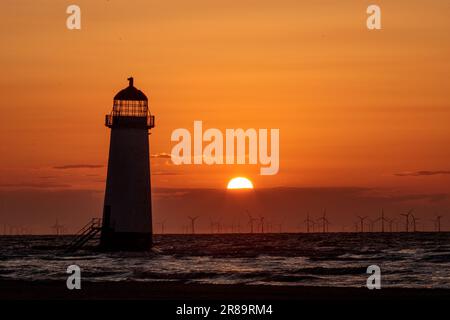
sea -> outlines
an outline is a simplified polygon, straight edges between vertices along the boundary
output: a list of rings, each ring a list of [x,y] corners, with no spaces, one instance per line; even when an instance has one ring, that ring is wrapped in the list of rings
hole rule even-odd
[[[377,265],[381,272],[381,283],[383,287],[424,288],[450,288],[450,233],[405,232],[401,233],[350,233],[242,234],[154,235],[154,248],[149,252],[100,252],[93,246],[71,254],[64,253],[65,244],[70,242],[73,236],[0,236],[0,280],[66,280],[68,265],[79,265],[83,281],[122,281],[127,282],[140,281],[149,282],[168,281],[184,283],[264,285],[281,286],[363,287],[370,275],[366,272],[369,266]]]

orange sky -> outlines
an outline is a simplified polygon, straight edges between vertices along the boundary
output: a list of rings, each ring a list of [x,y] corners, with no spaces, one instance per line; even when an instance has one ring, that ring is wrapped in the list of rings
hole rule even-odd
[[[4,1],[0,12],[2,48],[0,58],[3,76],[0,80],[1,111],[0,124],[0,190],[7,191],[25,189],[103,191],[110,131],[103,126],[104,115],[110,111],[114,94],[126,85],[126,77],[135,76],[135,85],[148,95],[151,110],[157,120],[151,139],[152,155],[171,151],[170,133],[178,127],[192,128],[193,120],[203,120],[205,128],[280,128],[280,172],[274,176],[259,176],[259,166],[174,166],[165,158],[152,158],[153,182],[154,188],[224,188],[231,177],[242,174],[251,178],[257,188],[282,186],[309,187],[380,187],[416,193],[447,193],[449,188],[450,132],[450,35],[449,4],[443,1],[239,1],[75,1],[82,9],[82,31],[70,31],[65,28],[66,8],[72,1]],[[366,7],[374,2],[382,8],[382,31],[370,31],[365,28]],[[432,174],[413,174],[422,170],[433,171]],[[68,164],[79,168],[64,168]],[[414,173],[400,176],[395,173]]]

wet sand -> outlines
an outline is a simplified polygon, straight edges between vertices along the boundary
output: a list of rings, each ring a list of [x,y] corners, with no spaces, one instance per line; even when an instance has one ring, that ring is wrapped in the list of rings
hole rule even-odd
[[[315,301],[357,301],[378,299],[379,300],[450,300],[450,290],[440,289],[421,289],[387,288],[376,290],[369,290],[365,288],[319,287],[281,286],[247,285],[222,285],[200,284],[185,284],[177,282],[82,282],[82,290],[67,290],[65,281],[30,281],[0,280],[0,300],[163,300],[167,301],[174,300],[182,301],[197,300],[263,300],[286,301],[292,300]]]

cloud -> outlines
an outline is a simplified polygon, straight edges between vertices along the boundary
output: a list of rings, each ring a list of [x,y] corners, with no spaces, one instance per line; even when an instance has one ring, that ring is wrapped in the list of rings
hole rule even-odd
[[[160,189],[156,189],[153,193],[153,195],[154,197],[159,199],[164,198],[170,199],[177,198],[185,196],[189,194],[189,192],[185,190],[180,190]]]
[[[161,153],[153,154],[152,153],[151,158],[162,158],[169,159],[171,158],[171,154],[163,152]]]
[[[86,169],[103,168],[104,166],[105,165],[89,164],[72,164],[68,165],[54,166],[53,169],[63,170],[68,169]]]
[[[407,172],[394,173],[395,176],[403,177],[408,176],[424,176],[443,175],[450,175],[450,170],[445,170],[431,171],[421,170],[423,171]]]
[[[63,188],[69,188],[72,186],[68,184],[53,183],[49,182],[41,182],[39,183],[10,183],[0,184],[0,187],[5,188],[14,188],[27,189],[31,188],[34,189],[42,189]]]
[[[180,173],[171,171],[155,171],[151,173],[152,175],[159,176],[169,176],[180,175]]]

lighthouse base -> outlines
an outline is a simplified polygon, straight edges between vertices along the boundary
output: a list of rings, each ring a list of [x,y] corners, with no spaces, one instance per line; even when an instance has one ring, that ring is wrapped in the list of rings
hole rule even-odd
[[[152,245],[152,233],[119,232],[112,232],[104,231],[101,236],[100,243],[100,249],[107,251],[147,251],[151,249]]]

